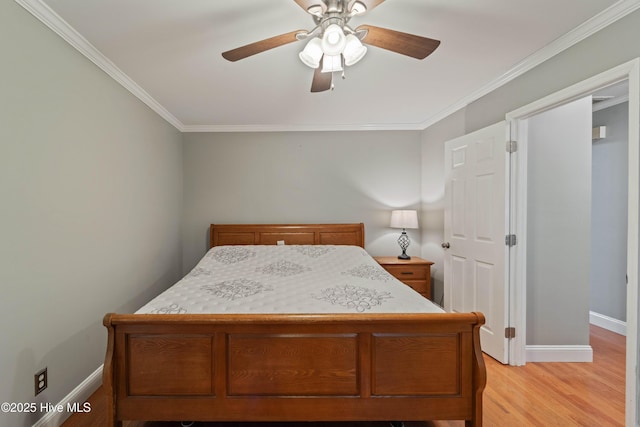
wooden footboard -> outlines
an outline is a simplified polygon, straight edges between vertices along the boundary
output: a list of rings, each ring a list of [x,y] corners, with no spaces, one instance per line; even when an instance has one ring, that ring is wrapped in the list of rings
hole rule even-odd
[[[102,382],[111,408],[108,426],[121,425],[122,420],[193,421],[344,421],[465,419],[468,426],[482,426],[482,393],[487,379],[479,341],[479,328],[485,322],[481,313],[450,314],[214,315],[127,315],[107,314],[104,319],[109,338]]]

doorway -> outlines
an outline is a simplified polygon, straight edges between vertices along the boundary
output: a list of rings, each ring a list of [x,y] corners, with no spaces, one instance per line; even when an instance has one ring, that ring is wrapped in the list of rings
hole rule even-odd
[[[519,241],[527,241],[527,132],[526,125],[528,119],[543,112],[594,93],[597,90],[627,80],[629,85],[629,122],[627,214],[628,218],[627,237],[627,329],[625,407],[626,425],[636,425],[638,413],[636,369],[638,365],[637,335],[638,327],[638,194],[640,173],[639,160],[640,120],[640,59],[636,59],[507,114],[507,119],[511,126],[511,138],[519,142],[519,152],[515,162],[511,203],[511,228],[519,237]],[[511,341],[510,350],[512,364],[519,365],[526,363],[527,293],[527,245],[519,245],[511,252],[510,267],[510,300],[511,312],[515,314],[510,322],[521,332]]]

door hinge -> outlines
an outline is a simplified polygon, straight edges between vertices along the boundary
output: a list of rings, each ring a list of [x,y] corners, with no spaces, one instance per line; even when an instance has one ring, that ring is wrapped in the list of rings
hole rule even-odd
[[[517,141],[507,141],[506,144],[506,151],[509,153],[513,153],[517,151],[518,146]]]
[[[506,327],[505,330],[505,338],[510,339],[515,338],[516,336],[516,331],[515,327]]]
[[[510,246],[508,247],[515,246],[517,243],[517,239],[515,234],[505,235],[505,245]]]

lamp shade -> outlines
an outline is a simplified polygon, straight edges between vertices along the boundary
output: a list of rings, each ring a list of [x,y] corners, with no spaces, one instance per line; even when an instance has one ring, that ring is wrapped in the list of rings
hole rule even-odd
[[[418,228],[418,219],[416,210],[393,210],[391,215],[390,226],[391,228],[416,229]]]

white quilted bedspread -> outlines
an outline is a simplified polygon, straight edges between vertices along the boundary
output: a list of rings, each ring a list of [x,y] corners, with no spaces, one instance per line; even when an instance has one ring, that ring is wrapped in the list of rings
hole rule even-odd
[[[353,313],[357,312],[390,313],[443,312],[439,307],[390,275],[363,249],[355,246],[307,245],[285,245],[281,246],[221,246],[212,248],[190,273],[173,286],[141,308],[137,313]]]

